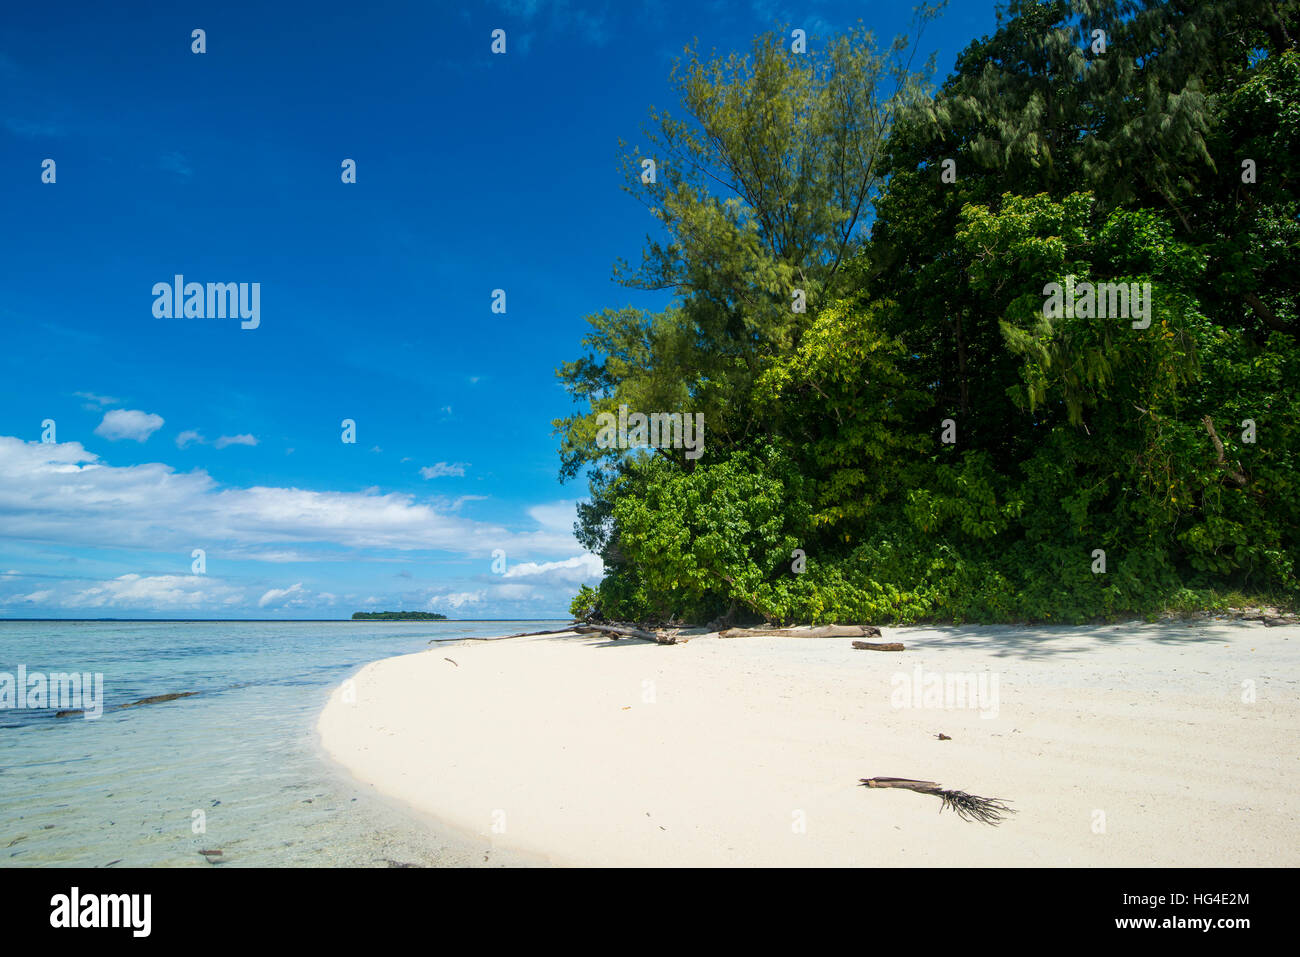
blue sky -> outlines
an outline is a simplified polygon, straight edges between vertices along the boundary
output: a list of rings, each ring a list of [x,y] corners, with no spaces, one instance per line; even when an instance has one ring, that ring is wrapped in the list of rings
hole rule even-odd
[[[461,618],[562,617],[580,582],[598,580],[600,564],[572,539],[573,508],[586,484],[559,484],[552,420],[572,410],[553,370],[578,354],[587,314],[624,304],[659,309],[667,301],[611,282],[614,260],[636,261],[653,220],[621,187],[618,138],[636,143],[649,107],[674,107],[668,77],[673,59],[696,37],[702,50],[748,50],[754,35],[780,22],[825,35],[863,20],[885,40],[907,27],[907,6],[852,3],[667,3],[506,0],[476,3],[154,4],[7,4],[0,18],[0,252],[0,617],[347,617],[353,610],[421,609]],[[235,319],[155,318],[152,287],[179,274],[188,282],[260,282],[260,325],[248,330]],[[943,77],[966,42],[994,28],[992,0],[958,1],[925,36]],[[506,30],[507,54],[491,54],[491,31]],[[343,159],[356,160],[356,184],[340,182]],[[506,313],[491,312],[492,290],[506,290]],[[206,53],[191,52],[193,29],[206,31]],[[356,443],[341,441],[343,419],[356,421]],[[43,160],[55,160],[55,183],[42,183]],[[205,567],[196,574],[192,550],[203,548]]]

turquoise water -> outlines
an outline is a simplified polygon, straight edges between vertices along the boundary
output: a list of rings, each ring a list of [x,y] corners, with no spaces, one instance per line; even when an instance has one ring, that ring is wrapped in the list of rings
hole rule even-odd
[[[319,866],[424,865],[482,863],[412,813],[379,800],[328,762],[318,749],[314,724],[331,691],[368,661],[426,649],[429,641],[504,634],[555,627],[547,622],[281,622],[0,622],[0,672],[103,672],[104,710],[97,720],[55,715],[55,709],[0,709],[0,866],[218,866]],[[197,696],[120,710],[112,707],[152,696],[194,691]],[[202,850],[222,850],[222,856],[198,854]]]

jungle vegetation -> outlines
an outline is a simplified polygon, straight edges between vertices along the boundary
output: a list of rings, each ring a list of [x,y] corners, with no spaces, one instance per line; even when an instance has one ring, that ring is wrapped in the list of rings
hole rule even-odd
[[[915,32],[882,48],[862,29],[793,50],[789,30],[757,37],[749,54],[704,57],[690,48],[672,73],[681,108],[652,112],[640,146],[626,148],[627,191],[647,206],[654,229],[637,263],[615,265],[621,283],[674,294],[661,313],[614,307],[591,316],[579,356],[557,371],[577,409],[557,422],[562,478],[587,480],[576,534],[605,561],[605,579],[575,597],[573,611],[629,620],[765,620],[774,622],[1081,621],[1218,605],[1244,594],[1295,604],[1300,536],[1300,88],[1300,0],[1011,0],[992,35],[972,41],[937,88],[915,54],[934,9],[920,11]],[[643,412],[705,413],[705,453],[693,459],[670,447],[629,450],[598,445],[596,416],[623,406]],[[1149,283],[1148,325],[1082,308],[1048,316],[1046,286]],[[644,158],[655,159],[655,181],[643,182]]]

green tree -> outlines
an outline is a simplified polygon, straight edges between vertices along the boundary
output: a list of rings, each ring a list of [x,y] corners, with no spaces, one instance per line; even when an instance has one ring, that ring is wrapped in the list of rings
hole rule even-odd
[[[682,107],[678,115],[652,110],[643,148],[631,148],[625,158],[628,191],[644,203],[661,226],[660,238],[649,237],[638,269],[619,262],[615,273],[628,287],[674,290],[675,306],[656,315],[625,308],[592,315],[582,357],[561,367],[557,374],[581,410],[554,423],[560,439],[561,477],[569,480],[589,468],[591,502],[579,512],[579,538],[618,568],[620,558],[612,511],[606,499],[615,477],[633,479],[624,450],[598,448],[596,417],[626,404],[630,409],[703,412],[708,433],[706,461],[768,442],[774,425],[753,406],[754,384],[774,360],[795,344],[812,317],[844,279],[846,258],[883,181],[882,149],[896,114],[921,95],[921,73],[911,67],[921,30],[938,8],[920,8],[914,36],[898,38],[882,53],[862,28],[796,53],[782,34],[757,36],[751,53],[703,60],[692,47],[672,72]],[[696,463],[665,448],[653,453],[688,471]],[[655,160],[655,182],[642,182],[642,158]],[[796,288],[806,296],[807,312],[792,309]]]
[[[1300,108],[1300,0],[1013,0],[992,36],[973,40],[940,90],[923,96],[898,43],[887,57],[835,40],[816,59],[793,56],[775,36],[759,38],[751,56],[688,62],[677,74],[684,116],[654,113],[648,151],[629,155],[630,186],[664,226],[624,282],[678,294],[662,314],[613,309],[592,317],[584,356],[559,371],[582,410],[559,423],[563,477],[589,469],[591,500],[580,507],[579,539],[606,560],[598,603],[613,616],[706,619],[722,611],[773,621],[1073,620],[1216,602],[1224,590],[1250,588],[1295,602],[1300,541],[1300,348],[1297,344]],[[673,450],[598,449],[594,416],[624,403],[641,410],[705,410],[710,439],[699,462]],[[1044,309],[1053,282],[1149,285],[1148,318]],[[640,183],[641,158],[658,160],[656,183]],[[807,293],[807,312],[790,310],[792,288]],[[954,419],[958,441],[940,439],[942,420]],[[868,204],[876,214],[868,237],[862,228]]]

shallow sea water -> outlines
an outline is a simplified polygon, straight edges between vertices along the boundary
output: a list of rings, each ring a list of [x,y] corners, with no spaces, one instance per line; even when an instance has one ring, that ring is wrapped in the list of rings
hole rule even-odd
[[[0,622],[0,672],[91,672],[103,673],[105,709],[100,718],[55,717],[55,709],[0,709],[0,866],[489,866],[495,862],[486,847],[373,794],[324,758],[315,733],[316,720],[331,691],[369,661],[427,649],[429,642],[554,628],[552,622],[63,622]],[[112,707],[156,695],[194,691],[197,696],[118,710]]]

